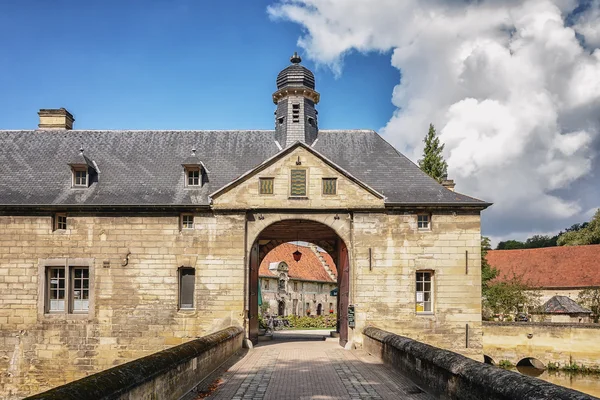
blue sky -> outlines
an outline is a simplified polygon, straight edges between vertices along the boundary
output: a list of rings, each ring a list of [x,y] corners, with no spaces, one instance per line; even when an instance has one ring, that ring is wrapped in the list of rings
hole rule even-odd
[[[288,22],[271,20],[266,12],[267,1],[228,0],[222,1],[109,1],[95,2],[73,1],[0,1],[0,46],[2,57],[0,67],[0,129],[32,129],[37,127],[37,109],[65,107],[75,115],[75,129],[272,129],[274,106],[271,99],[277,73],[287,65],[294,50],[302,51],[296,44],[302,31],[299,25]],[[367,55],[355,53],[346,58],[343,75],[338,78],[326,67],[317,68],[305,57],[304,64],[316,73],[317,89],[321,94],[320,125],[321,129],[352,128],[380,129],[390,119],[395,108],[391,103],[392,89],[399,80],[399,71],[390,65],[390,54],[372,52]]]

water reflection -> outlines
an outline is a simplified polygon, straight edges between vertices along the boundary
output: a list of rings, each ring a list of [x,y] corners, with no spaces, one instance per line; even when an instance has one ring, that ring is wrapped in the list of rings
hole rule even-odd
[[[600,375],[594,374],[586,374],[556,371],[541,370],[531,366],[517,366],[517,370],[522,374],[535,377],[558,385],[583,392],[593,396],[600,397]]]

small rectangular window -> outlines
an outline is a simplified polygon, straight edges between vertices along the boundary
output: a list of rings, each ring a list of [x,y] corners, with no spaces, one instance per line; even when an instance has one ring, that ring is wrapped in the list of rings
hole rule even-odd
[[[323,293],[324,284],[323,283],[319,283],[318,286],[318,291],[319,293]]]
[[[433,313],[432,303],[433,305],[433,297],[432,280],[433,272],[426,272],[418,271],[416,274],[416,313]]]
[[[72,267],[71,270],[71,309],[73,313],[82,312],[89,312],[89,307],[90,290],[89,281],[89,269],[86,267]]]
[[[293,285],[294,291],[296,291],[297,293],[298,289],[298,282],[294,282]]]
[[[47,269],[47,311],[50,312],[64,312],[65,310],[66,289],[65,268],[63,267],[52,267]]]
[[[418,228],[419,229],[426,230],[430,229],[430,215],[428,214],[420,214],[417,216]]]
[[[306,196],[306,169],[292,169],[291,172],[291,196]]]
[[[265,290],[269,290],[269,280],[265,280],[265,284],[264,286]]]
[[[259,193],[262,194],[273,194],[274,192],[274,178],[259,178]]]
[[[194,227],[194,216],[191,214],[182,214],[181,217],[181,229],[193,229]]]
[[[322,191],[324,195],[335,195],[337,192],[337,179],[335,178],[323,178],[322,181]]]
[[[200,178],[200,168],[187,168],[187,179],[188,177],[187,184],[189,186],[200,186],[201,181]]]
[[[66,230],[67,228],[67,217],[65,213],[58,213],[54,215],[54,230]]]
[[[179,273],[180,277],[179,282],[180,289],[179,304],[179,309],[190,309],[194,308],[194,299],[195,277],[195,268],[180,268]]]
[[[76,168],[74,169],[73,170],[73,186],[76,187],[87,187],[88,185],[88,173],[87,169],[83,168]]]

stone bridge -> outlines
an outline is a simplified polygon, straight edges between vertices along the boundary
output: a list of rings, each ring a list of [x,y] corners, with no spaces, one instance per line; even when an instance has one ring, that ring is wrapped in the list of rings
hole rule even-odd
[[[327,342],[322,335],[317,342],[289,340],[294,332],[285,339],[266,342],[248,351],[242,351],[243,328],[231,327],[215,333],[86,377],[29,398],[49,400],[110,399],[161,399],[186,400],[209,397],[216,400],[243,399],[283,400],[316,398],[323,399],[368,399],[393,400],[465,399],[470,400],[547,399],[592,400],[591,396],[569,389],[479,362],[450,351],[444,350],[372,327],[366,328],[363,333],[364,349],[347,351],[341,348],[336,341]]]
[[[575,363],[589,367],[600,367],[600,324],[539,323],[509,322],[483,322],[483,340],[484,354],[488,363],[498,363],[502,360],[507,360],[516,365],[520,362],[525,363],[529,358],[537,359],[546,366],[551,362],[562,366]]]

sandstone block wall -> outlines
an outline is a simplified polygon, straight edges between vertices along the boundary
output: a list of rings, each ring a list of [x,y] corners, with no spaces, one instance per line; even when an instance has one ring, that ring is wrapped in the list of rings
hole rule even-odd
[[[228,326],[243,324],[244,284],[244,214],[227,214],[199,213],[195,214],[195,229],[180,231],[178,214],[163,216],[143,215],[109,216],[69,213],[67,231],[52,231],[51,216],[0,216],[0,370],[7,372],[0,376],[0,398],[12,399],[35,393],[164,349]],[[50,260],[64,260],[68,258],[90,262],[93,284],[90,313],[82,315],[48,315],[43,312],[44,263]],[[178,269],[182,265],[196,268],[195,292],[196,308],[192,311],[178,311]]]
[[[481,325],[481,267],[480,244],[480,217],[478,212],[465,212],[449,213],[435,212],[431,215],[432,227],[427,232],[417,229],[417,213],[355,213],[353,228],[353,271],[351,277],[351,300],[356,306],[357,332],[369,325],[482,360]],[[433,271],[433,313],[428,315],[415,312],[416,273],[419,269]],[[355,341],[360,342],[362,337],[355,334]],[[369,267],[369,249],[371,249],[371,259]],[[469,333],[467,346],[467,323]]]
[[[483,352],[497,363],[503,360],[507,360],[516,365],[521,359],[532,357],[537,359],[547,366],[549,362],[564,366],[573,363],[590,367],[600,368],[600,324],[528,323],[483,322]]]

